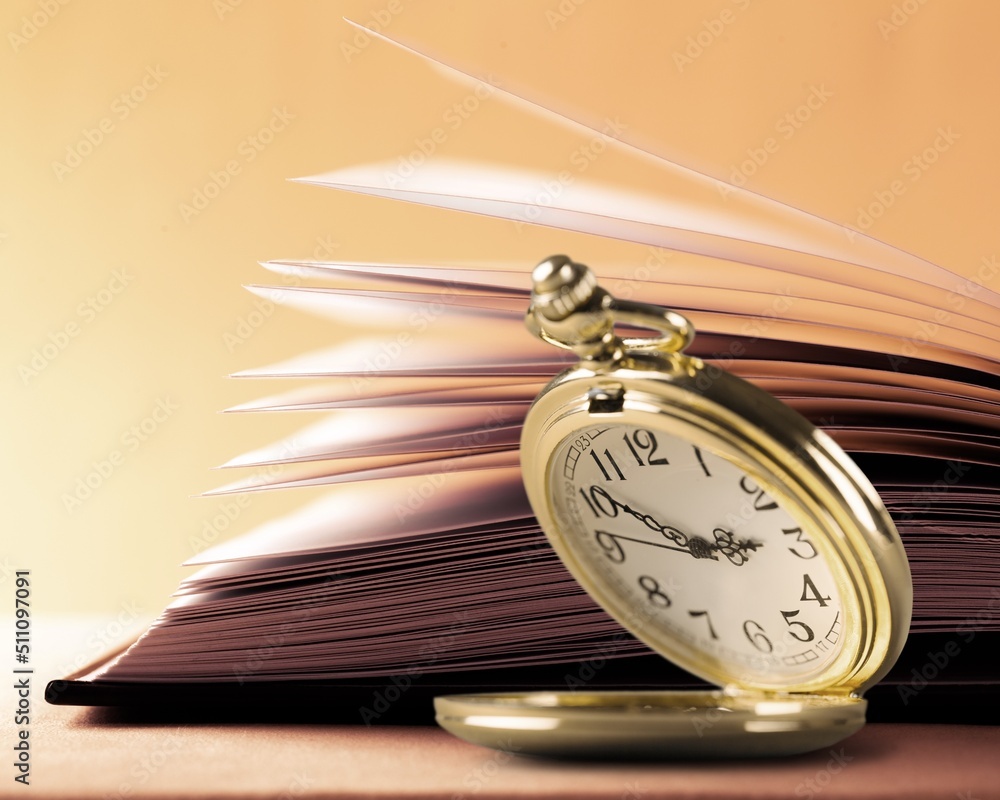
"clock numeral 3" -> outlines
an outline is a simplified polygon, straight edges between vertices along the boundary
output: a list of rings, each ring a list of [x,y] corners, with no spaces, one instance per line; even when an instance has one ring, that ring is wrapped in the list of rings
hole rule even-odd
[[[805,547],[800,549],[798,544],[788,547],[788,550],[799,558],[808,560],[818,555],[818,552],[810,540],[805,537],[801,528],[797,528],[781,529],[784,535],[796,535],[796,543],[800,543]],[[808,549],[808,554],[801,552],[806,546]]]
[[[659,608],[669,608],[672,604],[671,599],[662,591],[658,582],[655,578],[647,575],[641,575],[638,579],[638,584],[647,594],[648,601]]]

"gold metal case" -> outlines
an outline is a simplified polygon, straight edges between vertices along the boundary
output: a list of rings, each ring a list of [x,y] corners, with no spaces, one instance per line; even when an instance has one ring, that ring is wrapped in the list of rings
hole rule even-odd
[[[865,703],[860,695],[883,676],[900,653],[909,627],[913,591],[906,556],[894,526],[874,488],[835,442],[789,407],[745,381],[679,352],[692,335],[683,318],[655,307],[613,300],[583,274],[584,291],[563,290],[555,296],[571,299],[558,309],[555,327],[571,325],[573,316],[589,305],[590,323],[603,314],[604,321],[580,334],[553,337],[551,321],[537,313],[540,277],[536,270],[536,302],[529,323],[543,339],[581,353],[581,363],[558,376],[536,400],[526,418],[521,443],[522,474],[532,508],[556,552],[579,583],[618,622],[653,649],[682,668],[722,688],[719,692],[588,692],[505,694],[437,698],[438,723],[459,736],[491,747],[508,740],[524,752],[555,755],[714,756],[785,754],[821,748],[840,740],[864,725]],[[633,425],[687,442],[728,461],[763,487],[804,530],[834,577],[842,606],[844,640],[834,659],[799,677],[751,675],[677,637],[635,608],[632,600],[577,557],[570,538],[581,534],[560,524],[552,503],[559,481],[554,475],[553,459],[566,439],[608,424]],[[666,335],[661,339],[623,340],[613,335],[614,322],[655,326]],[[565,283],[567,263],[578,270],[571,278],[579,284],[581,267],[559,257],[541,265],[543,279],[560,269]]]

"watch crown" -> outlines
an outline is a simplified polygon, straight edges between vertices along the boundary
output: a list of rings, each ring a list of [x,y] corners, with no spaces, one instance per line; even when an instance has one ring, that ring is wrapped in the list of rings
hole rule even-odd
[[[597,286],[597,279],[588,267],[574,262],[566,255],[555,255],[539,263],[532,272],[532,303],[547,319],[562,320],[585,305],[592,297]]]

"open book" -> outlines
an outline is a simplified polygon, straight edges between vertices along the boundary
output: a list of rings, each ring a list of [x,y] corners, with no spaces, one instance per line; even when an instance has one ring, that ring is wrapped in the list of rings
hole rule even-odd
[[[497,689],[694,685],[696,680],[672,668],[619,628],[570,577],[549,548],[526,502],[518,464],[519,427],[534,396],[573,359],[534,339],[523,326],[532,264],[499,262],[476,266],[275,261],[264,266],[297,284],[254,286],[250,290],[272,302],[320,315],[356,337],[240,376],[313,378],[308,387],[247,403],[233,411],[302,414],[309,424],[294,436],[235,458],[226,465],[243,475],[216,494],[326,486],[320,501],[201,553],[189,563],[198,567],[157,622],[126,652],[91,671],[49,686],[49,700],[63,703],[128,704],[321,702],[325,696],[351,720],[396,719],[389,707],[427,719],[432,713],[425,695],[456,687]],[[985,654],[999,641],[1000,605],[1000,294],[993,288],[1000,264],[987,257],[971,280],[873,238],[681,166],[498,88],[512,102],[642,160],[661,177],[656,195],[572,178],[554,195],[535,192],[553,177],[432,158],[404,177],[390,164],[351,168],[307,179],[322,186],[622,239],[646,246],[633,263],[589,264],[615,295],[671,306],[689,316],[699,333],[689,351],[772,392],[821,427],[852,454],[882,495],[900,531],[911,563],[915,602],[910,644],[887,681],[872,694],[872,718],[913,718],[914,708],[935,714],[963,690],[978,697],[972,713],[996,703],[998,678]],[[460,80],[475,79],[439,63]]]

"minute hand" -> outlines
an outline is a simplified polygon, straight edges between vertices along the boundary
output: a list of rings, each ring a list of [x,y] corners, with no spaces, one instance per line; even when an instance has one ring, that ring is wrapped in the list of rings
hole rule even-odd
[[[609,516],[616,517],[619,510],[639,520],[650,529],[660,534],[676,545],[670,548],[689,553],[693,558],[718,560],[717,554],[721,553],[734,565],[740,566],[748,560],[750,551],[756,551],[763,544],[750,539],[736,540],[732,532],[718,527],[713,530],[714,543],[698,536],[689,536],[674,526],[662,524],[651,515],[634,508],[615,498],[603,487],[592,485],[590,489],[591,496],[598,495],[610,504],[612,511]],[[632,541],[641,541],[611,534],[606,534],[615,538],[628,539]]]

